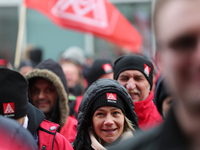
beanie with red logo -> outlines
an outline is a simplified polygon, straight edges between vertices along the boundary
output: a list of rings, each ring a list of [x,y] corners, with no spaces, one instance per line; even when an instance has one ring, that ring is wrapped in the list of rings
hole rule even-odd
[[[121,100],[120,96],[116,93],[111,93],[107,92],[109,93],[105,93],[98,97],[93,104],[91,114],[93,115],[95,111],[99,108],[103,106],[109,106],[116,107],[122,110],[122,111],[125,115],[125,110],[123,102],[123,100]]]
[[[28,107],[28,95],[27,93],[28,83],[24,76],[17,72],[6,68],[0,68],[0,110],[0,114],[6,117],[12,118],[16,119],[24,117],[27,113]]]
[[[114,72],[113,71],[113,67],[111,61],[107,59],[97,59],[93,64],[88,70],[86,74],[86,79],[88,83],[88,87],[89,86],[94,82],[99,79],[102,75],[110,73]]]
[[[152,62],[148,60],[142,56],[136,55],[126,55],[119,57],[114,63],[114,79],[117,80],[121,72],[128,70],[137,70],[144,74],[144,75],[150,84],[150,89],[152,88],[153,80],[153,72],[154,68]]]

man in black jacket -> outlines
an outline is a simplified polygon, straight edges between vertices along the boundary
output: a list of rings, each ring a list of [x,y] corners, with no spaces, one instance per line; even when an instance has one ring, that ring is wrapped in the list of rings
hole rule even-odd
[[[162,71],[165,76],[167,86],[174,97],[173,105],[164,123],[160,127],[149,132],[137,138],[129,140],[116,149],[143,150],[147,149],[160,150],[171,150],[200,149],[200,37],[200,16],[199,18],[200,10],[200,0],[158,0],[155,5],[154,20],[157,48],[157,57],[159,64],[161,64]]]

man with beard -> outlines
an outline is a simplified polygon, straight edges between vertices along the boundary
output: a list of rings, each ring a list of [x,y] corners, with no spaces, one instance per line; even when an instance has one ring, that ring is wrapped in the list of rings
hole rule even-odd
[[[124,55],[117,59],[114,64],[114,79],[121,83],[127,90],[131,97],[134,103],[135,107],[135,111],[138,116],[138,120],[139,126],[141,129],[145,131],[162,123],[162,119],[160,114],[158,113],[157,109],[152,100],[153,100],[153,94],[151,91],[153,83],[153,69],[154,71],[153,65],[150,61],[141,56],[137,55]]]
[[[76,133],[77,122],[78,121],[67,114],[69,114],[68,97],[68,88],[66,79],[63,71],[60,65],[56,62],[51,59],[47,59],[38,64],[33,70],[26,74],[25,75],[26,78],[29,82],[29,95],[31,103],[42,111],[45,115],[47,120],[54,122],[59,124],[61,128],[60,132],[70,143],[74,141]]]

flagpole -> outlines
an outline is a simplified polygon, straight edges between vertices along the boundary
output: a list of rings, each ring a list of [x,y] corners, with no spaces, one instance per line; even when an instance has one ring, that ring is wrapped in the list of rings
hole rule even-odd
[[[16,47],[15,59],[14,64],[15,69],[17,69],[19,67],[21,58],[22,45],[24,32],[25,23],[26,15],[26,7],[24,3],[22,1],[22,4],[20,12],[20,17],[19,22],[18,33]]]

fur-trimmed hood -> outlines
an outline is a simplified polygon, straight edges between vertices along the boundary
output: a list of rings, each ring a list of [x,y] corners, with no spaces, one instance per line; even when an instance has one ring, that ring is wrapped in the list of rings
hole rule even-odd
[[[69,112],[68,101],[68,97],[67,95],[68,91],[67,82],[63,71],[60,65],[56,62],[51,59],[49,59],[40,63],[36,68],[29,72],[30,73],[25,74],[25,77],[30,83],[32,79],[39,77],[44,78],[48,80],[55,86],[58,96],[58,106],[55,103],[55,107],[60,107],[58,109],[60,112],[59,120],[58,124],[59,123],[61,127],[66,123]],[[30,84],[29,85],[30,87]]]
[[[91,117],[91,111],[94,101],[101,95],[108,92],[113,92],[118,94],[123,100],[123,105],[124,103],[126,117],[133,123],[133,127],[135,128],[139,128],[138,125],[138,118],[134,110],[135,108],[132,99],[125,88],[121,85],[118,81],[109,79],[100,79],[96,81],[88,88],[83,97],[81,103],[79,107],[78,123],[77,128],[77,133],[76,138],[73,144],[74,144],[74,148],[75,150],[86,149],[91,149],[91,143],[88,132],[88,129],[91,125],[91,120],[90,115]]]

